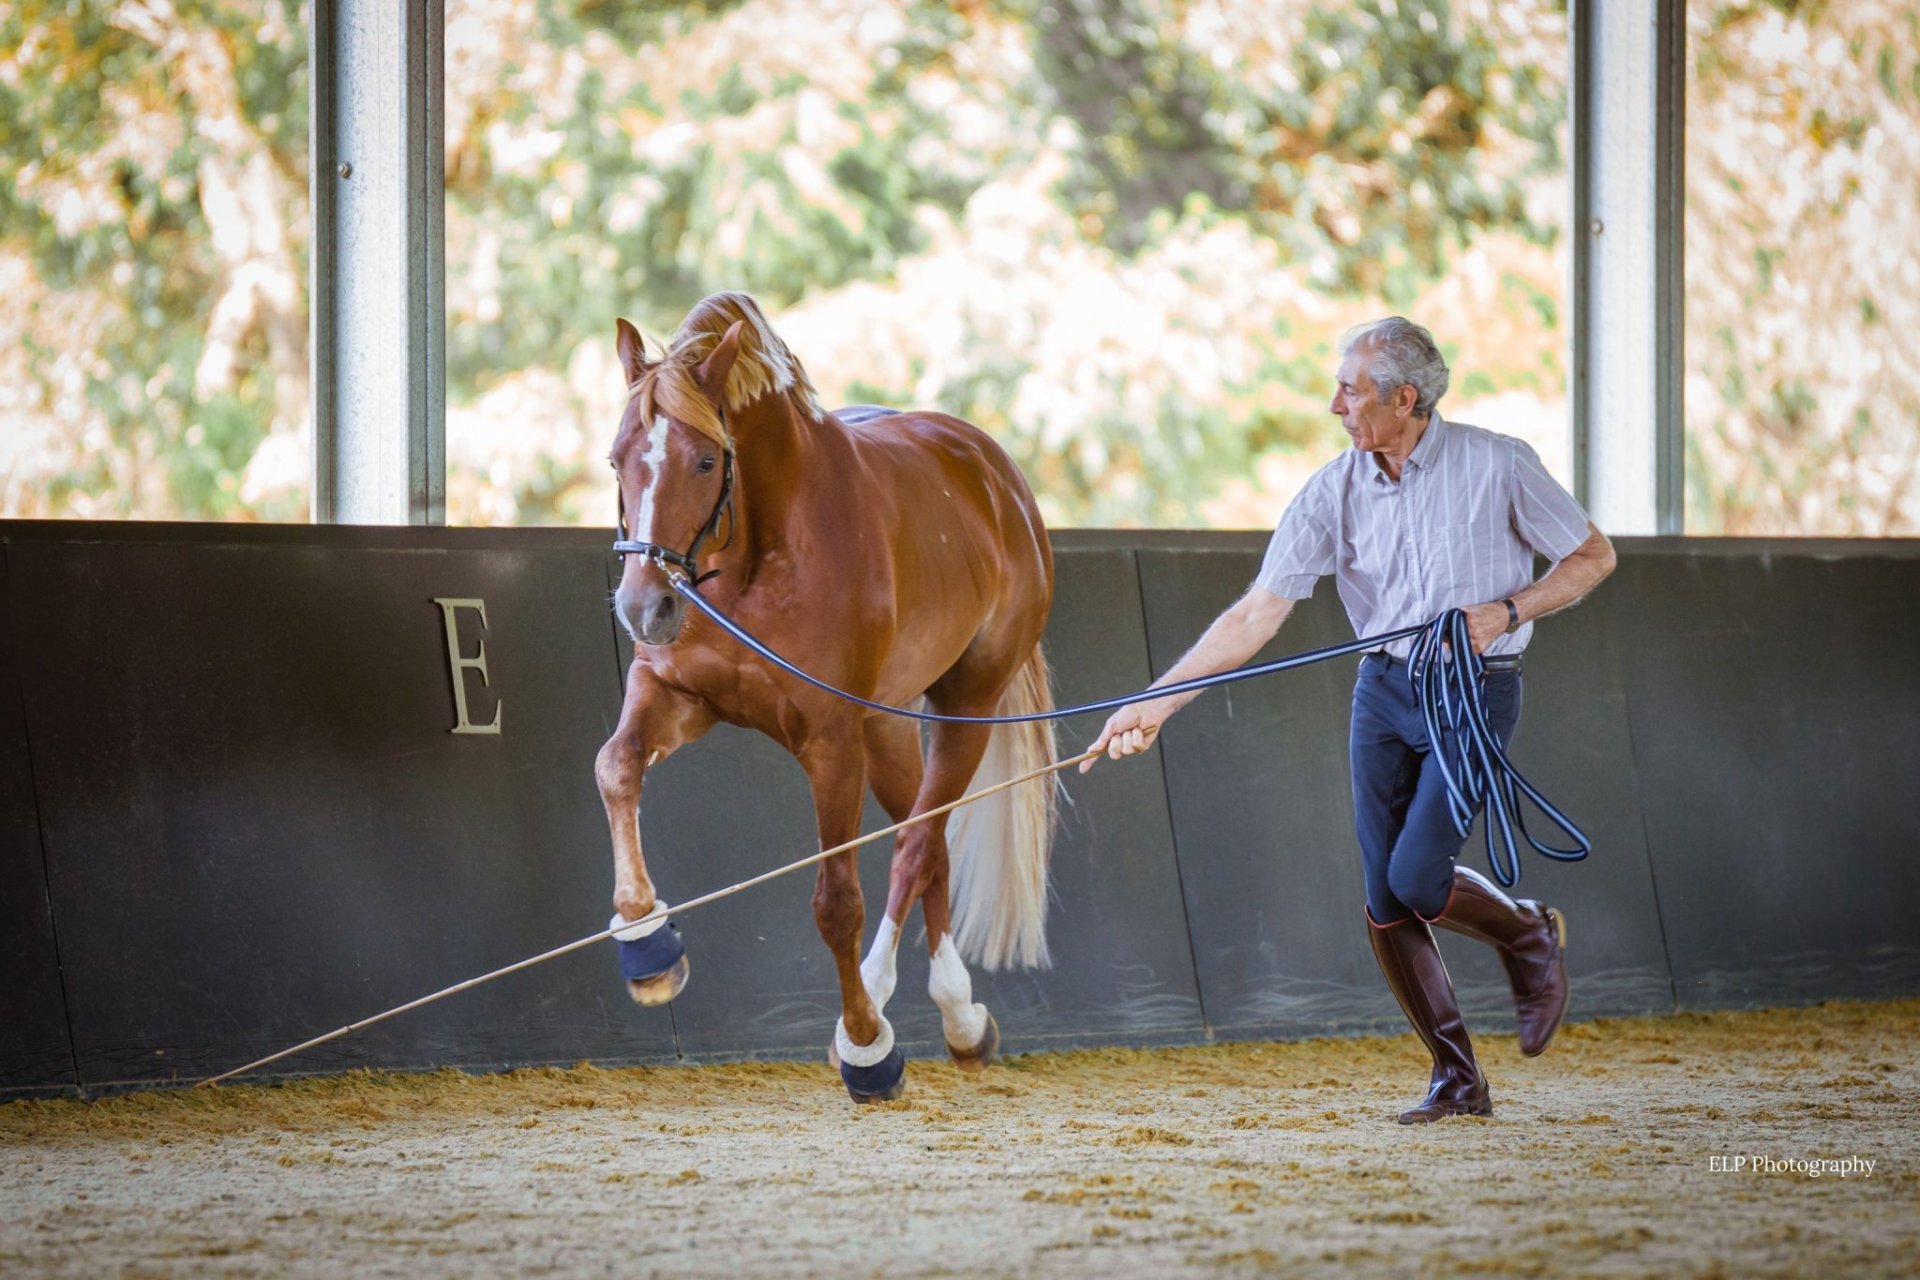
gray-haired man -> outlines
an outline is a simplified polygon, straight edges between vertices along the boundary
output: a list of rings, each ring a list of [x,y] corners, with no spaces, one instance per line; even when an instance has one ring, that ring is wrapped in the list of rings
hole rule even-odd
[[[1267,642],[1319,577],[1332,572],[1357,635],[1379,634],[1430,620],[1449,607],[1465,610],[1474,647],[1487,659],[1485,698],[1490,723],[1505,743],[1521,712],[1521,659],[1534,619],[1574,604],[1613,570],[1613,547],[1523,441],[1445,420],[1436,411],[1450,374],[1429,331],[1399,316],[1359,327],[1346,335],[1332,409],[1354,445],[1316,473],[1285,510],[1254,584],[1157,683],[1171,683],[1240,666]],[[1509,898],[1477,872],[1453,865],[1464,841],[1452,827],[1439,770],[1403,666],[1409,640],[1364,656],[1354,692],[1350,744],[1356,824],[1365,869],[1367,930],[1387,984],[1435,1060],[1427,1098],[1399,1116],[1403,1124],[1491,1111],[1490,1098],[1429,925],[1433,923],[1487,942],[1499,950],[1514,990],[1522,1051],[1543,1051],[1566,1010],[1563,923],[1556,910]],[[1117,759],[1150,746],[1167,718],[1195,694],[1185,694],[1120,709],[1093,744]],[[1545,577],[1531,580],[1535,553],[1555,563]]]

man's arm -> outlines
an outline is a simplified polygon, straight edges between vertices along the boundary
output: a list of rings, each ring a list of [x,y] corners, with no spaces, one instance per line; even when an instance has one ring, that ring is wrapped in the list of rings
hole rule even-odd
[[[1589,523],[1587,539],[1544,577],[1511,597],[1522,624],[1556,612],[1577,603],[1615,569],[1617,561],[1612,544],[1597,527]],[[1482,653],[1510,625],[1506,606],[1497,600],[1468,610],[1469,627],[1475,653]]]
[[[1296,602],[1255,585],[1216,619],[1187,653],[1171,668],[1154,682],[1152,688],[1221,672],[1244,664],[1275,635]],[[1154,741],[1162,725],[1176,711],[1199,694],[1195,691],[1126,706],[1115,711],[1089,749],[1102,749],[1113,759],[1144,751]],[[1083,761],[1079,771],[1085,773],[1095,761]]]

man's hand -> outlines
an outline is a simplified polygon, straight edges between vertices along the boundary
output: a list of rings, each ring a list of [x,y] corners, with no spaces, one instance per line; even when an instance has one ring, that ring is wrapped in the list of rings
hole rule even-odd
[[[1125,756],[1142,752],[1152,745],[1166,719],[1170,717],[1178,704],[1169,698],[1122,707],[1114,712],[1095,741],[1089,745],[1088,750],[1103,750],[1111,758],[1117,760]],[[1096,761],[1097,757],[1080,763],[1079,772],[1085,774]]]
[[[1488,646],[1506,630],[1509,622],[1507,607],[1503,601],[1474,606],[1464,611],[1467,619],[1472,647],[1475,654],[1484,654]]]
[[[1608,538],[1589,522],[1587,539],[1539,580],[1513,595],[1516,609],[1523,622],[1534,621],[1576,603],[1614,570],[1617,556]],[[1465,609],[1471,641],[1475,653],[1484,653],[1488,645],[1506,630],[1509,619],[1505,603],[1498,601]]]

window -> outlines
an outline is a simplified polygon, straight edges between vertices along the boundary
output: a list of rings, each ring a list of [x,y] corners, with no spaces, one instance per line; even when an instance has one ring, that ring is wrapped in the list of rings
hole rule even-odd
[[[1920,214],[1920,12],[1909,0],[1787,5],[1688,2],[1685,255],[1687,531],[1712,534],[1913,535],[1920,532],[1920,365],[1912,357],[1913,335],[1920,331]]]
[[[1444,412],[1532,440],[1562,480],[1570,478],[1566,361],[1566,14],[1551,0],[1397,0],[1277,5],[1267,0],[1058,0],[1046,6],[956,6],[881,0],[828,7],[710,0],[666,12],[589,0],[447,0],[448,515],[451,523],[605,523],[614,501],[603,459],[623,402],[612,324],[622,314],[658,340],[708,291],[742,287],[758,295],[830,405],[866,401],[940,408],[981,424],[1015,453],[1054,525],[1268,526],[1308,472],[1347,443],[1327,411],[1338,335],[1350,324],[1399,311],[1433,327],[1456,371]]]
[[[0,516],[304,520],[308,511],[311,441],[307,308],[307,47],[304,11],[289,0],[216,0],[78,5],[23,0],[0,9]]]

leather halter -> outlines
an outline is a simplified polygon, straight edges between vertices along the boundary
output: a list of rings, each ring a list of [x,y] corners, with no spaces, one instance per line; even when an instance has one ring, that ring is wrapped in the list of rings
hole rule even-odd
[[[665,545],[627,538],[623,489],[618,492],[619,511],[612,551],[618,556],[637,554],[647,557],[664,570],[670,566],[680,569],[696,587],[719,573],[718,568],[701,575],[697,559],[702,542],[715,534],[724,514],[729,517],[727,540],[718,548],[723,550],[731,544],[738,520],[733,516],[732,501],[735,475],[733,450],[728,446],[723,453],[723,474],[721,491],[707,519],[696,533],[685,552],[677,551]]]

